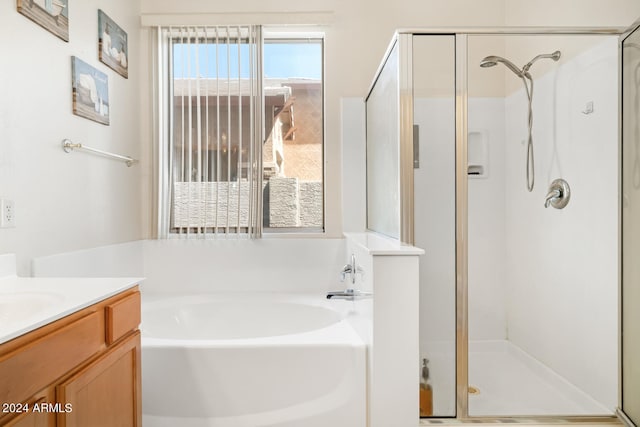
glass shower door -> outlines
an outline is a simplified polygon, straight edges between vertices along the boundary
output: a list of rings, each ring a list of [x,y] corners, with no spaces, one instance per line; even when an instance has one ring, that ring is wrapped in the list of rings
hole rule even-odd
[[[428,370],[428,379],[423,379],[421,388],[422,416],[456,416],[456,246],[455,166],[456,118],[455,93],[455,35],[413,35],[413,71],[414,175],[414,245],[424,249],[427,255],[420,257],[420,355]]]
[[[476,34],[468,36],[468,130],[467,134],[468,233],[468,405],[470,417],[584,417],[613,415],[618,404],[618,253],[619,199],[618,94],[619,59],[617,35],[570,34]],[[571,199],[563,209],[546,202],[555,180],[563,179],[570,185]],[[556,62],[554,52],[562,53]]]
[[[627,419],[640,426],[640,264],[638,260],[640,253],[640,28],[623,37],[622,46],[622,281],[621,300],[622,320],[621,324],[622,332],[621,346],[622,354],[622,398],[621,407]]]

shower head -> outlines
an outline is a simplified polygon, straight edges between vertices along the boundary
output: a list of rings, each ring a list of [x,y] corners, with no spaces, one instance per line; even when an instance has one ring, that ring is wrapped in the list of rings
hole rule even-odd
[[[551,59],[557,62],[561,55],[561,51],[556,51],[550,54],[540,54],[535,57],[521,69],[520,69],[507,59],[497,56],[488,56],[482,59],[479,65],[484,68],[496,66],[498,63],[502,63],[521,79],[528,99],[529,113],[529,127],[528,131],[527,158],[526,176],[527,180],[527,189],[530,193],[533,190],[535,177],[533,154],[532,130],[533,120],[532,102],[533,94],[533,78],[529,72],[531,66],[540,59]]]
[[[513,63],[506,59],[499,56],[488,56],[481,60],[480,65],[481,67],[486,68],[495,66],[499,63],[501,63],[508,67],[511,71],[515,73],[518,77],[523,78],[524,74],[521,70],[516,67]]]
[[[492,67],[497,65],[497,57],[493,56],[487,56],[480,62],[480,66],[484,68],[487,68]]]
[[[559,60],[561,56],[561,52],[560,51],[556,51],[550,54],[542,54],[538,55],[534,58],[522,68],[523,73],[526,73],[534,63],[540,59],[552,59],[553,61],[557,61]]]

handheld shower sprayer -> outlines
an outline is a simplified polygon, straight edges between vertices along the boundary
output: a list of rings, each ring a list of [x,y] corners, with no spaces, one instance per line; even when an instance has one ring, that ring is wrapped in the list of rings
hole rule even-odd
[[[500,62],[504,65],[522,80],[528,100],[528,131],[527,154],[526,172],[527,184],[527,189],[530,193],[534,187],[535,177],[532,134],[533,122],[532,99],[533,101],[533,79],[529,71],[533,64],[541,59],[551,59],[558,62],[562,54],[558,50],[549,54],[540,54],[535,57],[520,69],[512,62],[502,57],[493,55],[483,58],[480,63],[480,67],[487,68],[495,66]]]
[[[480,62],[480,66],[484,68],[489,68],[495,66],[499,63],[503,64],[519,77],[522,78],[523,74],[522,70],[518,69],[517,66],[510,61],[504,58],[497,56],[487,56]]]

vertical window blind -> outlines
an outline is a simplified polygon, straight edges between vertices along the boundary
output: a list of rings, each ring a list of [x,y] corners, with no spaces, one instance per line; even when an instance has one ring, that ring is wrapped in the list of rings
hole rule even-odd
[[[161,147],[160,163],[162,188],[161,197],[169,198],[160,203],[167,208],[161,213],[160,238],[165,234],[208,237],[218,235],[260,237],[262,230],[262,143],[264,139],[263,118],[263,92],[260,72],[262,41],[262,35],[260,26],[218,26],[159,28],[161,90],[167,93],[160,107]]]

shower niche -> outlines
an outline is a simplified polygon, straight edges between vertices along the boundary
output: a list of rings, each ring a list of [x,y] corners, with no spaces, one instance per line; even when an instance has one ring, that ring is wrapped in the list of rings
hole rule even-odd
[[[619,145],[602,143],[618,139],[618,114],[619,34],[615,31],[576,29],[546,33],[505,30],[468,33],[438,31],[396,33],[366,99],[368,228],[426,250],[420,262],[420,360],[428,359],[432,417],[499,419],[505,417],[612,420],[619,405],[618,296],[618,202]],[[550,183],[558,178],[571,182],[572,200],[564,209],[544,209]],[[585,100],[595,100],[599,113],[583,114]],[[421,367],[416,365],[416,394],[419,390]]]

